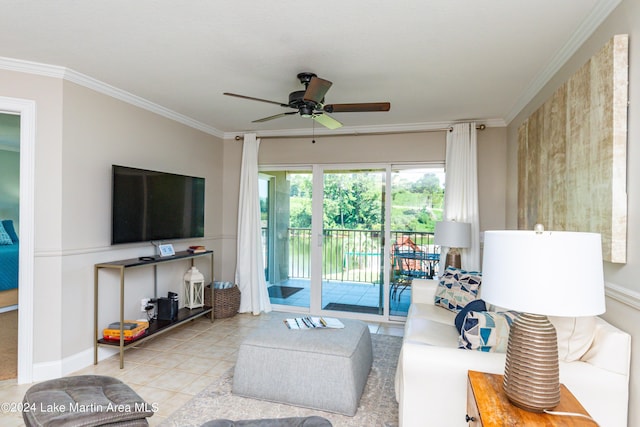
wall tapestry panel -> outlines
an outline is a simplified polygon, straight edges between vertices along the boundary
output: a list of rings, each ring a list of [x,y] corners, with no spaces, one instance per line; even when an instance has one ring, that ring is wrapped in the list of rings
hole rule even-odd
[[[518,228],[531,230],[537,222],[543,224],[547,230],[585,231],[597,232],[602,234],[604,260],[617,263],[626,263],[627,204],[626,185],[627,118],[628,90],[628,35],[616,35],[566,82],[518,128]]]

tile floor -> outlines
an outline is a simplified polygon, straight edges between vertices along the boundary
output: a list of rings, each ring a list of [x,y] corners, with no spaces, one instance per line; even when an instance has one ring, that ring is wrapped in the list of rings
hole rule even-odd
[[[199,318],[125,351],[125,369],[119,369],[119,359],[116,355],[74,373],[71,375],[92,374],[113,376],[119,378],[131,387],[149,403],[157,404],[157,411],[149,420],[151,426],[157,426],[169,415],[218,378],[221,374],[234,365],[238,348],[243,338],[262,322],[274,316],[282,316],[281,312],[255,316],[248,314],[240,314],[227,319],[217,319],[212,323],[207,318]],[[21,413],[6,413],[4,405],[21,402],[25,392],[31,385],[17,385],[15,380],[0,381],[0,401],[3,405],[3,409],[0,413],[0,424],[4,427],[24,426]],[[403,332],[403,324],[369,323],[370,333],[376,333],[401,336]]]

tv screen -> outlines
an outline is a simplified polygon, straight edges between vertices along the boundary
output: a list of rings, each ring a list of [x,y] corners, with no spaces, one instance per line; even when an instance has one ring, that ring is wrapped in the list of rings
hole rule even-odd
[[[197,177],[112,165],[112,244],[204,237],[204,201],[205,179]]]

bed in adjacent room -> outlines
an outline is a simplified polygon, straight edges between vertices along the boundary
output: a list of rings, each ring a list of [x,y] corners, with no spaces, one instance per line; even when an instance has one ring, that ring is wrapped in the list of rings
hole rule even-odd
[[[19,241],[12,220],[2,220],[0,223],[0,309],[4,307],[18,305],[18,282],[19,260]]]

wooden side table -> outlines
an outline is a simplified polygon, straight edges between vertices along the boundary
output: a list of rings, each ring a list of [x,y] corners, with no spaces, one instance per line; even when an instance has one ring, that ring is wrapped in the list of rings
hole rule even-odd
[[[470,427],[536,426],[555,427],[583,427],[598,426],[595,422],[583,417],[529,412],[519,408],[510,403],[503,389],[503,376],[499,375],[472,371],[468,371],[467,408],[467,420]],[[565,386],[561,384],[561,396],[559,405],[552,411],[584,414],[590,416],[584,408]]]

